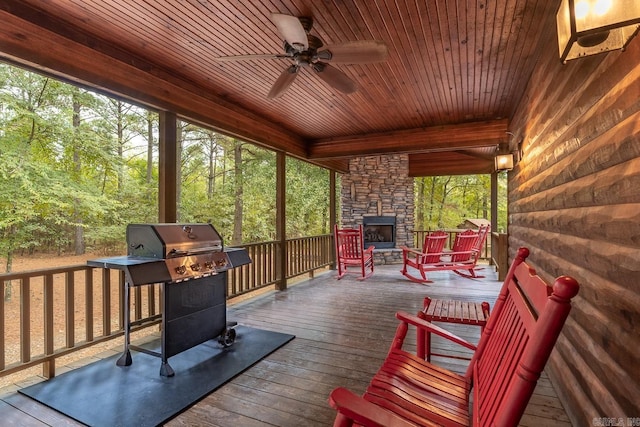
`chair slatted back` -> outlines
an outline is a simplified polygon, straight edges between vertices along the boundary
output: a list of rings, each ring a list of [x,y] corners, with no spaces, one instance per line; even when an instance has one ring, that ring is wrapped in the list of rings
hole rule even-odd
[[[338,257],[345,260],[358,260],[362,258],[364,250],[363,233],[362,224],[357,228],[350,228],[338,229],[336,225],[335,233],[337,253]]]
[[[455,237],[453,245],[451,249],[453,253],[451,259],[452,262],[463,262],[468,261],[472,258],[473,254],[472,250],[478,239],[479,233],[476,231],[470,229],[462,232],[458,232]]]
[[[478,258],[480,254],[481,254],[487,237],[489,233],[491,228],[490,225],[483,225],[479,227],[478,232],[478,237],[473,247],[473,250],[477,250],[476,258]]]
[[[422,258],[422,263],[435,263],[439,262],[445,245],[448,238],[448,233],[438,230],[439,231],[434,231],[425,236],[422,253],[426,255]],[[433,254],[435,255],[428,255]]]
[[[473,425],[517,425],[551,352],[570,309],[570,299],[578,293],[578,283],[568,276],[559,277],[551,288],[523,261],[529,253],[527,249],[521,248],[515,261],[512,265],[470,365],[466,375],[473,375],[474,389]]]

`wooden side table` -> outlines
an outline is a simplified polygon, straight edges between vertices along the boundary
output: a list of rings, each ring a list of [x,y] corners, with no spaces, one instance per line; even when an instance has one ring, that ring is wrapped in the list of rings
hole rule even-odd
[[[490,306],[488,302],[479,303],[466,301],[433,299],[425,296],[423,312],[425,320],[432,322],[434,321],[439,322],[464,324],[476,326],[480,327],[482,332],[487,322],[490,312]],[[462,357],[446,354],[433,353],[431,350],[431,333],[427,332],[424,345],[425,349],[426,360],[430,361],[432,355],[437,356],[468,360],[469,358]]]

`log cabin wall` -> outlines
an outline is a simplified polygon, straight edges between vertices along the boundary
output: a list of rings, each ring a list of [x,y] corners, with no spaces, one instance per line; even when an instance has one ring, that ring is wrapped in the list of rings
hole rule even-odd
[[[640,87],[640,37],[636,37],[624,53],[619,51],[571,61],[564,65],[558,60],[555,34],[550,34],[545,42],[548,46],[532,75],[526,92],[511,122],[512,144],[522,141],[523,158],[509,174],[509,251],[511,260],[519,246],[531,248],[531,261],[540,275],[549,281],[561,274],[572,275],[580,281],[581,289],[548,366],[548,371],[574,425],[637,425],[640,415]],[[603,416],[625,424],[604,424]]]

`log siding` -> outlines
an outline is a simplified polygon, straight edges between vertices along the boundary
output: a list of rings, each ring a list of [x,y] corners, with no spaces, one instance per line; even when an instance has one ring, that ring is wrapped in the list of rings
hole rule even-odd
[[[511,143],[522,141],[523,157],[509,176],[509,252],[512,259],[518,246],[527,246],[544,255],[536,258],[534,265],[546,281],[560,273],[574,275],[583,286],[550,361],[549,372],[573,425],[592,425],[595,419],[640,417],[640,409],[640,249],[640,39],[633,40],[626,51],[595,56],[561,64],[555,51],[556,35],[549,35],[546,41],[548,48],[532,75],[527,91],[511,122],[510,130],[515,136]]]

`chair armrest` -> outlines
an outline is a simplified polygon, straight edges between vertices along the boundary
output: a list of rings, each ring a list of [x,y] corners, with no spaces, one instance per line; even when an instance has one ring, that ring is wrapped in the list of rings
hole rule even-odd
[[[408,427],[415,427],[416,425],[402,418],[397,415],[378,406],[353,393],[344,387],[338,387],[331,392],[329,398],[329,404],[343,416],[359,424],[369,427],[383,427],[387,426]],[[342,425],[336,422],[336,425]]]
[[[406,247],[408,246],[402,246],[398,247],[404,252],[407,252],[412,253],[416,255],[423,255],[423,252],[417,249]]]
[[[444,329],[416,316],[401,311],[396,313],[396,318],[401,321],[412,325],[421,330],[428,332],[433,333],[449,340],[462,346],[475,351],[477,347],[473,344]]]
[[[372,255],[373,251],[375,248],[375,246],[370,246],[366,248],[364,252],[366,254]]]

